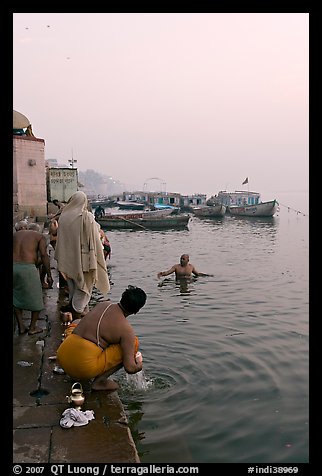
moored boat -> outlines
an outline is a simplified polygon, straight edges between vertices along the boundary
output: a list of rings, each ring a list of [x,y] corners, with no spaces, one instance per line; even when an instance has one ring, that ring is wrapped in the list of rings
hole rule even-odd
[[[92,208],[97,208],[95,207],[102,206],[103,208],[107,207],[116,206],[116,202],[112,200],[106,199],[98,199],[96,200],[92,199],[88,199],[89,203]]]
[[[213,205],[209,205],[192,207],[192,212],[193,212],[195,216],[203,218],[203,217],[207,218],[217,217],[221,217],[225,215],[226,211],[226,206],[222,204],[215,204]]]
[[[190,219],[190,214],[173,215],[157,217],[145,216],[145,213],[138,213],[136,214],[115,214],[105,215],[104,217],[97,219],[97,221],[103,229],[109,230],[113,229],[150,230],[179,229],[188,228],[188,224]]]
[[[170,210],[173,214],[178,212],[179,211],[179,207],[167,204],[155,203],[153,205],[153,209],[158,210]]]
[[[226,192],[228,191],[220,191],[217,197],[218,201],[222,202],[227,208],[226,212],[232,215],[243,216],[272,217],[278,209],[278,203],[276,199],[263,202],[262,203],[260,193],[256,192],[244,191]]]
[[[172,208],[162,208],[164,209],[148,210],[142,212],[142,218],[159,218],[168,216],[174,213]]]
[[[246,216],[269,217],[273,216],[276,212],[278,207],[278,203],[275,199],[271,201],[262,202],[256,205],[242,206],[232,206],[228,207],[228,211],[231,215]]]
[[[121,209],[136,210],[144,210],[146,207],[147,206],[143,203],[138,202],[134,201],[127,201],[123,200],[125,201],[120,201],[116,202],[117,206]]]
[[[105,209],[105,214],[101,217],[114,218],[120,217],[129,219],[136,218],[146,218],[157,219],[168,216],[172,214],[172,210],[167,208],[168,209],[152,210],[145,210],[141,211],[137,210],[130,210],[128,211],[124,210],[120,210],[109,212]],[[101,218],[98,215],[97,218]]]

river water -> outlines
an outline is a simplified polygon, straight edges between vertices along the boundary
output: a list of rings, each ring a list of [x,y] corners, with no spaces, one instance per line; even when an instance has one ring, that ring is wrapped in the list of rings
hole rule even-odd
[[[142,287],[148,296],[146,305],[138,314],[129,318],[139,338],[144,367],[142,372],[129,377],[122,369],[113,376],[120,384],[119,394],[128,416],[132,433],[142,463],[304,463],[309,461],[309,235],[308,194],[286,194],[276,197],[281,204],[279,213],[273,218],[238,218],[227,215],[221,219],[191,219],[188,230],[178,231],[106,231],[113,249],[109,264],[112,283],[111,300],[117,301],[128,284]],[[192,264],[200,271],[214,275],[209,277],[198,277],[186,285],[177,284],[173,276],[157,279],[157,272],[171,268],[183,253],[188,253]]]

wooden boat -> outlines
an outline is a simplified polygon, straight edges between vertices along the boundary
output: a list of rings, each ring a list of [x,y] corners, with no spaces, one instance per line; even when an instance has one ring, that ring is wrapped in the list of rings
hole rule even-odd
[[[175,213],[179,211],[179,207],[178,207],[171,205],[166,204],[154,203],[153,206],[154,209],[157,210],[161,210],[170,209],[172,213]]]
[[[173,213],[171,209],[149,210],[145,210],[141,211],[137,210],[126,211],[120,210],[113,212],[106,213],[106,208],[105,211],[104,217],[113,217],[111,218],[122,216],[120,217],[129,219],[136,218],[142,218],[157,219],[162,218],[168,216]]]
[[[228,211],[231,215],[246,216],[269,217],[273,216],[277,210],[278,206],[278,203],[275,199],[270,201],[262,202],[256,205],[236,206],[232,206],[228,207]]]
[[[260,193],[247,191],[237,191],[233,192],[219,191],[217,199],[227,207],[226,212],[232,215],[243,216],[272,217],[278,209],[278,203],[276,199],[263,202],[262,203]]]
[[[192,207],[192,213],[199,218],[204,218],[221,217],[225,215],[226,211],[226,206],[222,204],[215,204],[213,205],[208,205]]]
[[[99,199],[95,200],[93,199],[89,199],[88,201],[93,210],[94,209],[99,206],[101,206],[104,208],[114,206],[116,206],[116,204],[113,200],[105,199]]]
[[[147,206],[143,203],[138,202],[134,201],[119,201],[115,203],[117,204],[117,205],[120,209],[137,210],[144,210],[146,207]]]
[[[172,208],[162,208],[164,209],[148,210],[142,212],[142,218],[159,218],[168,216],[174,213]]]
[[[171,215],[163,217],[144,217],[145,213],[139,214],[128,215],[130,214],[110,214],[98,219],[97,222],[101,225],[102,229],[109,230],[113,229],[148,230],[182,229],[187,228],[190,218],[190,214],[175,215]]]

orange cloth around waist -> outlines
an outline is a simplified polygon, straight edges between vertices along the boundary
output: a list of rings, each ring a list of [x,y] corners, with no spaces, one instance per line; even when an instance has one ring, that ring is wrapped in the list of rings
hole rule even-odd
[[[57,351],[57,356],[59,363],[66,373],[73,378],[78,379],[90,379],[102,374],[108,370],[113,368],[122,363],[123,360],[122,351],[120,344],[110,344],[104,351],[94,343],[75,334],[71,333],[61,344]],[[137,337],[135,337],[135,354],[139,346],[139,342]]]

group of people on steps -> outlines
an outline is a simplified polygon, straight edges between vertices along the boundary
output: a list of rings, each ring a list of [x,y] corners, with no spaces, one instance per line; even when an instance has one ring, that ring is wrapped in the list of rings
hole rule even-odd
[[[77,191],[70,198],[66,204],[60,207],[58,213],[52,217],[52,227],[49,231],[50,242],[54,249],[54,256],[59,274],[68,286],[69,304],[61,308],[61,312],[70,313],[72,322],[68,328],[68,334],[57,350],[57,358],[60,366],[73,379],[91,379],[91,390],[114,390],[118,388],[118,383],[108,378],[122,367],[130,374],[136,373],[142,370],[142,356],[139,350],[139,340],[127,318],[139,312],[146,302],[147,296],[144,290],[135,286],[128,286],[124,291],[118,303],[112,303],[107,296],[110,291],[110,284],[106,259],[111,250],[104,248],[100,226],[89,208],[87,196],[83,191]],[[17,321],[19,334],[37,334],[44,330],[36,325],[40,312],[44,308],[40,275],[38,268],[40,262],[43,267],[48,287],[52,287],[53,281],[45,236],[36,229],[31,229],[26,226],[17,226],[13,238],[13,310]],[[180,259],[180,263],[172,266],[169,270],[157,273],[158,278],[175,273],[176,279],[208,275],[200,272],[189,262],[189,254],[183,254]],[[87,312],[94,285],[107,299],[100,302]],[[23,310],[31,311],[31,320],[28,330],[24,325]]]

